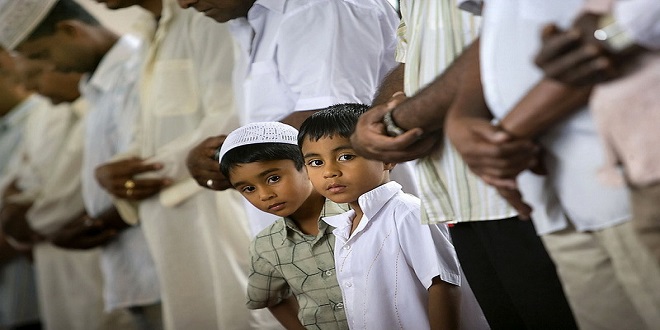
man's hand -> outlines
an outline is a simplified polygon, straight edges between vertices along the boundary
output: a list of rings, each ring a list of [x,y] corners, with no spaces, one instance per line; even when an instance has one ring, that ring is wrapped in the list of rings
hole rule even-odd
[[[144,179],[134,179],[135,175],[158,170],[162,168],[162,164],[156,163],[145,163],[141,158],[133,158],[112,162],[104,164],[96,168],[95,175],[97,180],[102,187],[115,197],[125,199],[138,201],[148,198],[158,193],[164,188],[168,186],[172,183],[170,179],[166,178]]]
[[[596,29],[599,16],[587,13],[579,17],[571,28],[567,30],[561,30],[556,25],[550,24],[543,29],[541,38],[543,43],[540,51],[535,58],[535,62],[544,72],[547,77],[574,86],[582,86],[591,85],[617,77],[620,72],[615,56],[607,51],[593,35]]]
[[[33,244],[42,240],[43,238],[38,234],[32,230],[27,221],[26,216],[27,212],[31,206],[30,204],[5,203],[0,211],[0,222],[2,229],[10,244],[19,251],[27,251]]]
[[[62,248],[86,250],[104,245],[113,239],[118,235],[118,231],[111,227],[107,226],[99,219],[94,219],[86,215],[84,215],[72,221],[53,234],[49,237],[50,241],[55,245]]]
[[[199,185],[212,190],[224,190],[232,187],[228,180],[220,171],[219,163],[216,157],[217,151],[225,141],[227,135],[221,135],[207,138],[191,150],[188,155],[186,161],[187,168],[191,175]]]
[[[382,120],[385,114],[399,104],[405,101],[406,97],[401,93],[396,93],[387,103],[376,106],[360,116],[355,131],[351,137],[351,142],[355,150],[361,155],[370,159],[375,159],[388,162],[403,162],[419,158],[428,154],[433,150],[442,137],[442,133],[422,135],[424,132],[419,128],[414,128],[407,131],[403,134],[396,137],[392,137],[387,134]]]
[[[516,187],[515,178],[522,171],[536,165],[538,148],[531,140],[523,139],[515,140],[508,134],[484,119],[468,118],[448,118],[446,128],[447,135],[470,169],[487,183],[497,187],[513,189]]]

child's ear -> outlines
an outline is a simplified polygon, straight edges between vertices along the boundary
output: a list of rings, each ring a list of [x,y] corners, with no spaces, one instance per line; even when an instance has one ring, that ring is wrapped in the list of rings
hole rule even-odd
[[[384,170],[386,170],[390,171],[395,167],[397,163],[389,163],[385,162],[383,163],[384,165]]]

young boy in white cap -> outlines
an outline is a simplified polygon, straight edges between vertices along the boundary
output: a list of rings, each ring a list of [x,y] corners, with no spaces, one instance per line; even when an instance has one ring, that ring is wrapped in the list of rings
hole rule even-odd
[[[280,217],[277,221],[260,232],[252,241],[250,249],[251,262],[248,283],[248,307],[252,309],[267,308],[288,329],[314,328],[319,329],[348,329],[341,293],[336,277],[333,255],[334,243],[333,228],[321,221],[319,217],[337,215],[346,211],[340,206],[330,201],[314,190],[304,169],[302,155],[297,145],[297,130],[289,125],[277,122],[259,122],[244,126],[230,133],[221,148],[219,157],[221,170],[235,188],[253,205],[260,210]]]

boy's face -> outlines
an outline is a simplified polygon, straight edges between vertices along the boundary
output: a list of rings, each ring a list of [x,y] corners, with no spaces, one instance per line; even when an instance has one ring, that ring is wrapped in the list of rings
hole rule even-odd
[[[215,20],[218,22],[223,23],[235,18],[246,17],[249,10],[256,0],[178,0],[179,4],[182,8],[194,7],[198,11]]]
[[[18,46],[16,50],[28,59],[48,62],[52,64],[57,70],[65,72],[85,72],[92,71],[95,67],[97,54],[94,53],[88,37],[84,29],[84,24],[76,21],[63,21],[58,23],[58,27],[54,34],[24,41]]]
[[[306,169],[314,187],[320,194],[336,203],[355,203],[361,195],[389,181],[389,171],[393,168],[394,164],[371,160],[358,156],[351,146],[349,139],[339,136],[323,137],[317,141],[306,139],[301,148],[304,156]]]
[[[306,172],[302,169],[298,171],[293,160],[276,160],[269,161],[238,164],[232,167],[229,173],[230,181],[237,191],[241,193],[249,202],[262,211],[282,217],[289,216],[299,209],[309,196],[313,189]]]

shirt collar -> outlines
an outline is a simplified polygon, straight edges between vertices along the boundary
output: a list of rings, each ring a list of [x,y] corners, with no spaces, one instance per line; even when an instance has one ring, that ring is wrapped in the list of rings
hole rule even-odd
[[[335,216],[346,212],[350,207],[346,204],[337,204],[326,198],[318,223],[319,232],[314,241],[315,244],[322,237],[328,233],[331,233],[334,228],[329,227],[327,222],[320,220],[327,216]],[[280,228],[280,232],[282,236],[281,244],[284,244],[289,237],[295,233],[301,236],[308,236],[301,231],[292,219],[287,217],[283,219],[285,225]]]
[[[358,198],[358,203],[364,215],[368,219],[373,219],[376,215],[393,196],[402,190],[402,186],[394,181],[390,181],[365,193]]]
[[[394,181],[390,181],[365,193],[358,198],[358,202],[364,214],[358,227],[352,235],[354,235],[366,228],[367,224],[375,218],[375,217],[388,201],[402,189],[401,185]],[[330,225],[336,227],[340,233],[346,234],[345,239],[348,239],[348,234],[347,230],[352,224],[352,220],[355,216],[355,212],[353,209],[342,214],[323,218],[324,221]]]
[[[128,35],[123,35],[105,55],[92,75],[83,77],[89,79],[81,79],[81,89],[95,88],[102,92],[107,92],[114,87],[115,79],[111,78],[114,72],[116,72],[115,68],[125,64],[126,60],[135,54],[136,50],[140,44],[140,40],[134,36]]]
[[[255,7],[256,6],[260,6],[272,11],[276,11],[280,13],[283,13],[286,2],[286,0],[257,0],[254,4],[252,8],[249,10],[252,11]],[[249,13],[248,11],[248,15],[249,17]]]

